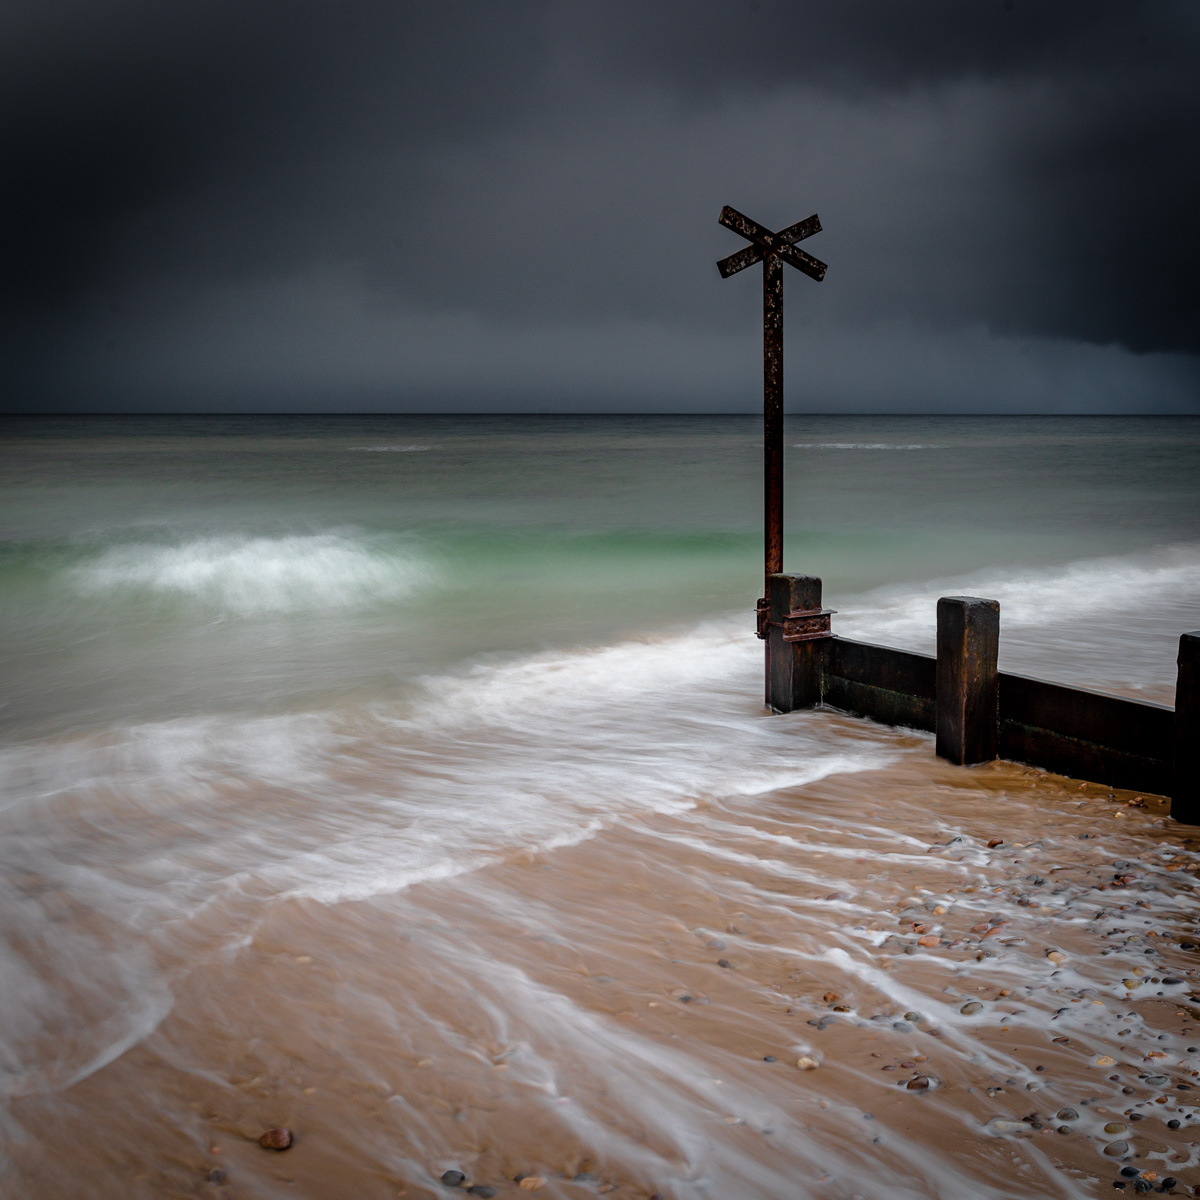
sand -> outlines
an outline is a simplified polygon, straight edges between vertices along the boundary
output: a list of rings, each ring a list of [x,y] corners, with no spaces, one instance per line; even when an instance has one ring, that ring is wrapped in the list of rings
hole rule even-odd
[[[4,1195],[43,1197],[445,1197],[444,1171],[501,1196],[732,1197],[1089,1197],[1136,1191],[1129,1167],[1183,1195],[1200,1183],[1200,1035],[1199,830],[1172,824],[1165,803],[1000,762],[963,770],[935,760],[930,739],[821,713],[804,718],[895,751],[886,769],[834,775],[804,787],[707,801],[687,810],[631,817],[576,844],[509,854],[467,874],[341,904],[257,893],[218,901],[184,932],[148,928],[145,949],[170,989],[110,1062],[89,1061],[72,1039],[104,1014],[66,1009],[8,1107]],[[276,1125],[294,1131],[290,1150],[263,1150],[256,1139]],[[83,920],[63,894],[61,920]]]

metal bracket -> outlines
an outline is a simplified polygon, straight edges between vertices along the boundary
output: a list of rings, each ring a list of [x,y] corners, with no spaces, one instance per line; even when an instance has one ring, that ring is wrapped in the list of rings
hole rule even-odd
[[[769,601],[761,597],[757,602],[756,614],[757,626],[757,637],[762,640],[766,639],[771,626],[782,629],[784,642],[803,642],[832,636],[831,617],[837,610],[822,609],[798,610],[788,613],[782,622],[772,621],[769,616]]]
[[[784,642],[798,642],[815,640],[832,636],[831,625],[831,616],[836,610],[826,609],[796,610],[788,614],[782,623]]]
[[[758,598],[756,609],[757,636],[760,640],[764,640],[768,637],[769,613],[769,602],[767,598]]]

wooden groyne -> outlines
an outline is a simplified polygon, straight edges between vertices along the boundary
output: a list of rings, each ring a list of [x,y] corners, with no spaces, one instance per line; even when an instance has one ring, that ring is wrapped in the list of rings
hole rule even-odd
[[[824,706],[887,724],[934,732],[937,755],[964,766],[1002,758],[1110,786],[1169,796],[1174,820],[1200,825],[1200,632],[1184,633],[1179,642],[1176,707],[1137,701],[998,671],[1000,603],[975,597],[944,597],[938,600],[936,657],[843,638],[832,633],[829,610],[822,609],[820,578],[778,573],[769,576],[768,603],[759,609],[759,633],[767,642],[767,702],[777,713]]]

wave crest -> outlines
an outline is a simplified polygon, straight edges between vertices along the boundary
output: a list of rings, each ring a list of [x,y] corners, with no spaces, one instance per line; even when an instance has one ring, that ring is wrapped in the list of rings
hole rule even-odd
[[[275,537],[211,536],[173,545],[126,544],[110,548],[93,561],[73,569],[73,583],[85,594],[102,595],[137,592],[161,599],[181,599],[207,603],[235,616],[340,609],[403,599],[431,582],[435,573],[431,565],[415,553],[373,544],[342,534]]]

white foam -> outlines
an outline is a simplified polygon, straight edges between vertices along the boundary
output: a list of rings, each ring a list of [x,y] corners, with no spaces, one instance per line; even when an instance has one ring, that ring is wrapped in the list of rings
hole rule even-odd
[[[838,625],[852,636],[905,644],[930,638],[936,620],[934,603],[939,595],[970,594],[1000,601],[1003,642],[1012,634],[1056,623],[1097,617],[1152,618],[1155,613],[1194,607],[1196,619],[1200,619],[1200,546],[1190,544],[1164,548],[1139,555],[1080,560],[1060,566],[1042,568],[990,569],[922,583],[879,588],[839,606]]]
[[[137,591],[158,598],[181,598],[208,603],[235,615],[339,609],[401,599],[432,582],[436,574],[432,565],[416,552],[338,533],[276,537],[218,536],[200,538],[173,545],[131,544],[115,546],[72,571],[72,582],[84,594],[106,596]]]
[[[209,900],[214,873],[228,888],[335,900],[364,897],[466,872],[518,850],[571,844],[618,820],[683,811],[711,798],[736,798],[810,783],[831,774],[869,770],[892,761],[894,748],[800,729],[793,721],[765,721],[759,700],[761,653],[754,636],[717,624],[660,640],[538,655],[423,680],[413,701],[357,710],[250,719],[236,717],[158,722],[0,752],[0,779],[11,799],[8,822],[32,820],[42,809],[49,828],[57,808],[75,823],[169,817],[196,832],[146,869],[148,877],[171,880],[148,903],[184,916]],[[110,891],[109,900],[119,908],[135,904]]]

